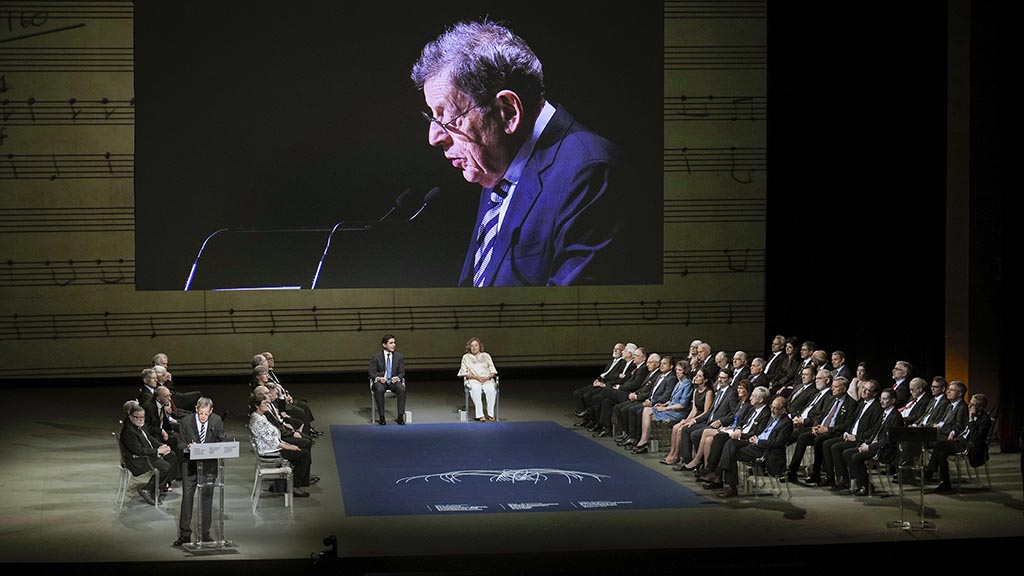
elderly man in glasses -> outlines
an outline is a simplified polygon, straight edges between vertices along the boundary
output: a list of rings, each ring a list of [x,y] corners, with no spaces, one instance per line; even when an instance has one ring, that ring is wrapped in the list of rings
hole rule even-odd
[[[457,23],[424,47],[410,74],[417,88],[422,90],[429,112],[423,112],[429,122],[428,142],[443,150],[445,158],[470,182],[483,186],[476,220],[460,279],[459,286],[565,285],[622,283],[625,272],[612,253],[622,236],[621,196],[615,185],[622,173],[615,145],[578,124],[564,108],[552,105],[545,98],[542,64],[525,41],[503,25],[486,21]]]

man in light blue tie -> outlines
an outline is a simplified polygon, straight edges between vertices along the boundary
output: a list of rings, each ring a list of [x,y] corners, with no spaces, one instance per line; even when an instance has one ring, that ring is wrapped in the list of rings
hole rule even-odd
[[[724,447],[719,466],[721,469],[727,463],[724,488],[717,496],[724,498],[737,496],[738,473],[737,462],[752,462],[765,455],[767,474],[780,475],[785,471],[785,449],[792,431],[792,421],[787,413],[788,401],[779,395],[771,403],[771,419],[763,431],[755,436],[750,436],[747,445],[736,449],[736,443],[730,442]]]
[[[405,424],[406,389],[404,379],[404,358],[402,354],[396,351],[396,338],[390,334],[385,334],[382,338],[382,350],[374,355],[371,359],[369,367],[369,376],[372,382],[372,389],[378,416],[377,424],[382,425],[386,424],[384,413],[384,396],[387,389],[395,393],[398,401],[396,423],[401,425]]]

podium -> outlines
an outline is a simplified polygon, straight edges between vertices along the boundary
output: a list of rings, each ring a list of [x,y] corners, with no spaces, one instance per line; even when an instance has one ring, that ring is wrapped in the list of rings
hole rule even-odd
[[[197,443],[190,446],[190,460],[197,461],[197,485],[196,490],[198,497],[194,499],[193,506],[198,506],[197,522],[200,530],[193,530],[192,535],[202,534],[203,520],[203,491],[217,489],[219,497],[218,506],[217,540],[210,542],[203,542],[201,538],[199,542],[191,542],[184,544],[183,548],[191,552],[220,550],[233,544],[224,538],[224,459],[239,457],[239,443],[236,441],[211,443]],[[206,467],[216,465],[217,473],[211,482],[207,478]]]
[[[923,444],[937,441],[937,430],[932,427],[901,427],[892,429],[893,439],[897,443],[899,454],[898,475],[899,519],[886,524],[888,528],[912,531],[935,531],[935,525],[924,520],[924,493],[925,489],[924,470],[924,463],[922,462]],[[903,502],[904,493],[903,482],[904,471],[909,471],[914,474],[915,480],[920,478],[919,520],[915,522],[905,520]]]

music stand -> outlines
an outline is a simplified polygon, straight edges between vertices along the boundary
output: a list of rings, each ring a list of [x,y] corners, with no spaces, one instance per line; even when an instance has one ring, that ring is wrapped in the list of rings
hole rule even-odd
[[[932,531],[936,529],[934,524],[924,520],[924,493],[925,489],[924,470],[924,465],[922,461],[923,445],[937,440],[937,430],[932,427],[901,427],[892,429],[893,439],[898,445],[900,459],[897,468],[898,472],[899,500],[899,519],[887,523],[888,528],[912,531]],[[920,484],[919,521],[911,522],[904,519],[903,500],[904,493],[903,486],[903,470],[908,470],[920,476]],[[907,454],[912,447],[916,447],[918,453],[914,455]]]
[[[202,533],[203,522],[202,511],[203,490],[218,489],[219,493],[218,528],[217,532],[219,539],[212,542],[190,542],[183,545],[185,549],[191,552],[214,550],[220,550],[233,544],[224,538],[224,458],[239,458],[239,444],[236,440],[227,442],[203,443],[194,443],[190,449],[190,459],[198,461],[197,485],[196,490],[198,498],[194,499],[194,506],[198,507],[198,525]],[[208,482],[204,473],[204,466],[211,463],[211,459],[216,461],[218,472],[212,483]]]

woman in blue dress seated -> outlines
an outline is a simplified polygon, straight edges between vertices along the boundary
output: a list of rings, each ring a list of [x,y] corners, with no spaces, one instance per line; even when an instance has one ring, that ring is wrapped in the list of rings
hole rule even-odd
[[[641,436],[636,445],[631,451],[636,454],[640,454],[648,452],[650,430],[653,423],[659,421],[674,423],[682,420],[691,398],[692,390],[692,384],[689,378],[690,366],[687,361],[678,361],[675,366],[677,381],[669,401],[644,408],[641,418]]]

